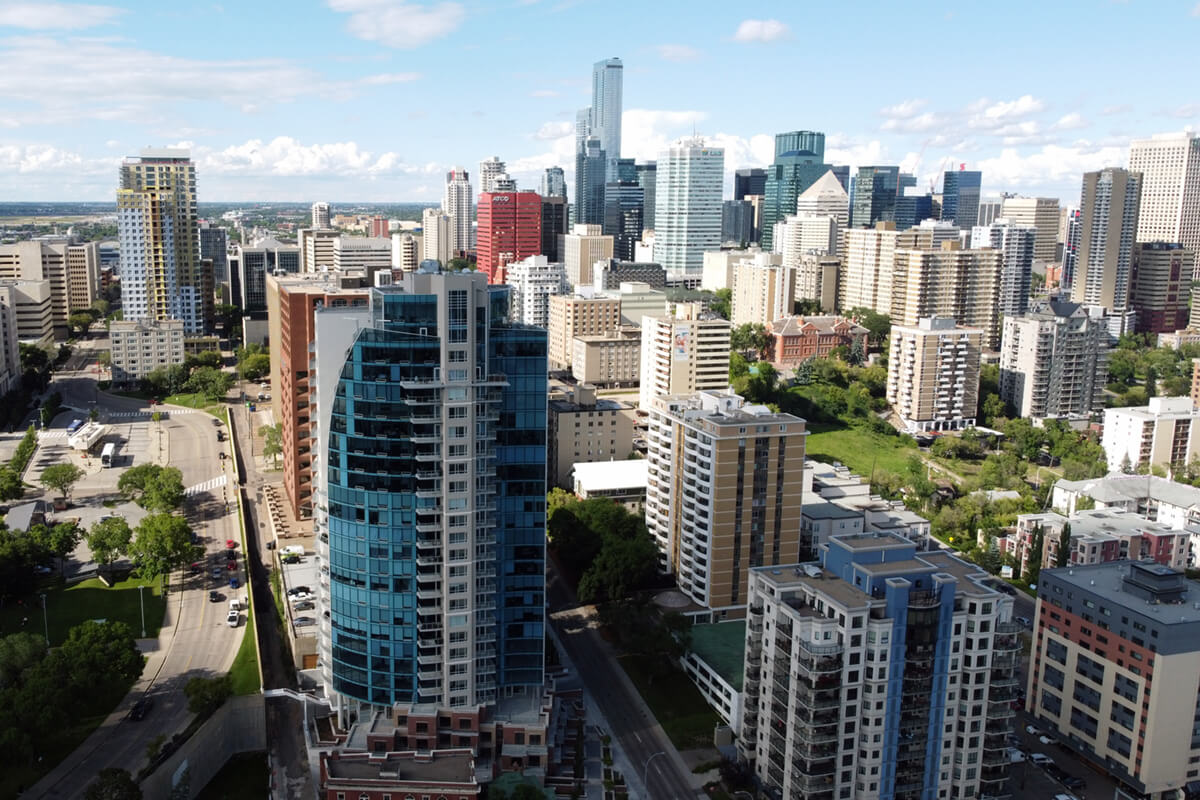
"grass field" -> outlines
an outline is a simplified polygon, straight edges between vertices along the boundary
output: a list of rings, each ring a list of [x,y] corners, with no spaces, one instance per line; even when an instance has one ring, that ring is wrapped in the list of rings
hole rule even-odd
[[[847,427],[822,423],[809,423],[807,428],[810,433],[806,440],[806,453],[809,457],[826,462],[839,461],[861,476],[869,479],[873,469],[902,474],[906,471],[909,457],[920,452],[911,443],[907,444],[898,437],[886,436],[858,427]]]
[[[257,800],[269,795],[269,775],[266,753],[247,753],[233,756],[199,794],[196,800]]]
[[[234,695],[247,695],[257,693],[261,688],[258,666],[257,648],[252,609],[247,609],[247,613],[243,639],[230,670],[232,678],[233,689]]]
[[[143,592],[145,604],[145,629],[148,637],[155,637],[162,623],[165,607],[158,580],[147,582],[132,577],[109,588],[95,578],[70,587],[46,588],[46,613],[44,621],[40,599],[37,594],[25,599],[23,606],[9,601],[0,611],[0,636],[24,630],[41,634],[48,626],[51,645],[56,646],[64,642],[70,629],[88,620],[118,620],[127,624],[138,638],[142,633],[142,600],[139,596],[138,585],[147,587]]]
[[[720,717],[713,711],[688,677],[674,666],[668,674],[653,675],[646,657],[624,656],[618,659],[628,675],[674,745],[681,750],[708,746],[712,746],[714,729],[721,723]]]

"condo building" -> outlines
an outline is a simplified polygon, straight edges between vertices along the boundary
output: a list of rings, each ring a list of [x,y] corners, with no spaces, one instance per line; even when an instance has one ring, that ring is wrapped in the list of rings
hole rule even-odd
[[[915,326],[896,325],[892,327],[888,364],[887,399],[909,431],[940,431],[959,430],[974,426],[978,400],[981,355],[984,333],[981,329],[957,325],[952,317],[921,318]]]
[[[607,334],[621,327],[621,300],[617,298],[601,297],[586,298],[574,295],[549,296],[548,361],[551,370],[565,370],[570,368],[574,351],[573,339],[580,336]]]
[[[1111,408],[1105,409],[1101,444],[1105,451],[1110,472],[1131,471],[1143,464],[1168,468],[1185,465],[1200,456],[1200,410],[1193,405],[1190,397],[1151,397],[1147,406]]]
[[[674,316],[642,317],[642,338],[640,392],[640,408],[648,410],[654,397],[687,394],[704,391],[718,391],[728,387],[731,325],[728,321],[704,312],[700,304],[678,304]]]
[[[1177,243],[1194,251],[1200,248],[1200,137],[1190,132],[1136,139],[1131,142],[1128,169],[1133,172],[1140,172],[1143,178],[1142,195],[1137,224],[1137,241],[1142,242],[1158,242]]]

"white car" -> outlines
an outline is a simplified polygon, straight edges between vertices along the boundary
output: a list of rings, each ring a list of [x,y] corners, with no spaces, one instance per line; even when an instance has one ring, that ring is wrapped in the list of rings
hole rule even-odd
[[[1033,725],[1028,725],[1025,730],[1027,734],[1035,736],[1041,736],[1042,732],[1039,728]]]
[[[240,620],[240,615],[238,611],[234,610],[230,610],[227,615],[227,624],[232,628],[238,627]]]
[[[1044,745],[1050,746],[1051,745],[1057,745],[1058,741],[1054,737],[1043,735],[1038,737],[1039,742]]]
[[[303,601],[311,599],[313,596],[309,591],[302,591],[294,594],[290,594],[289,598],[293,603],[297,603]]]

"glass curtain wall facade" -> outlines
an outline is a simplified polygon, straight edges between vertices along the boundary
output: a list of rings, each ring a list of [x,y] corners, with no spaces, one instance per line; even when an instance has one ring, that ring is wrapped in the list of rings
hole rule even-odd
[[[430,704],[457,709],[491,705],[506,690],[543,686],[547,367],[545,330],[508,323],[509,286],[488,286],[482,273],[435,273],[425,266],[396,285],[372,289],[368,316],[344,319],[347,329],[329,336],[334,373],[323,367],[322,320],[317,327],[317,382],[336,382],[317,393],[318,403],[329,403],[317,433],[326,473],[317,505],[318,556],[324,556],[319,598],[329,613],[319,634],[326,681],[339,709],[354,705],[344,700],[379,706]]]

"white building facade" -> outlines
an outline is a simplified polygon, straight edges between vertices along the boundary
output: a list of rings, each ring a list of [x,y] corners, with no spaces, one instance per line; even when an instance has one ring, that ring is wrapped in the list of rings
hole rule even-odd
[[[1137,229],[1137,240],[1143,243],[1156,241],[1182,244],[1191,250],[1200,250],[1200,138],[1190,133],[1180,133],[1133,140],[1130,146],[1129,169],[1143,174],[1142,196]]]
[[[563,263],[550,263],[546,256],[536,255],[508,265],[505,274],[507,284],[513,287],[510,309],[512,321],[549,329],[549,297],[564,294],[567,289],[566,275]]]
[[[721,243],[721,221],[724,174],[724,148],[706,146],[702,138],[684,139],[660,153],[657,161],[654,262],[661,264],[669,274],[702,274],[704,251],[718,249]]]
[[[1152,397],[1147,406],[1105,409],[1101,444],[1105,451],[1110,472],[1121,472],[1138,468],[1142,464],[1166,468],[1188,464],[1200,456],[1200,410],[1194,406],[1190,397]]]

